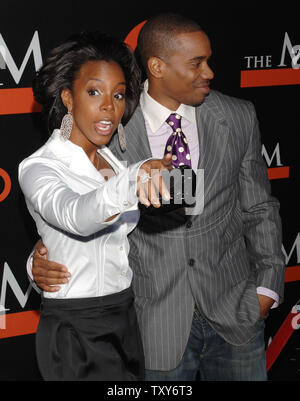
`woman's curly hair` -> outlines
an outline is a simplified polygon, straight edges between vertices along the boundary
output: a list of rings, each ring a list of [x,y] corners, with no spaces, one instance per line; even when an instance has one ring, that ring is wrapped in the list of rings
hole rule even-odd
[[[33,83],[33,88],[34,96],[37,102],[42,105],[44,115],[47,120],[48,131],[51,133],[53,129],[60,127],[61,121],[67,110],[61,99],[61,93],[63,89],[72,89],[73,84],[82,65],[89,61],[100,61],[115,62],[122,68],[126,82],[126,105],[125,112],[122,119],[123,125],[129,120],[138,103],[141,89],[140,82],[140,71],[137,65],[133,54],[129,47],[123,42],[113,37],[98,31],[93,32],[82,32],[71,37],[51,51],[42,67],[37,73]]]

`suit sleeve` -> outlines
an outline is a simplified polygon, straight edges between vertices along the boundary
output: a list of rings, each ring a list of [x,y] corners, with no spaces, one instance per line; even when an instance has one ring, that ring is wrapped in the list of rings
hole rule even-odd
[[[261,153],[262,148],[258,123],[254,107],[250,104],[250,110],[251,128],[249,134],[249,139],[247,149],[242,162],[239,175],[240,193],[240,199],[243,217],[244,227],[244,232],[247,248],[249,252],[252,267],[256,270],[257,283],[257,287],[264,287],[278,294],[280,304],[283,300],[285,269],[284,256],[282,252],[282,244],[281,221],[279,213],[279,203],[275,198],[271,196],[271,188],[267,173],[267,168]]]

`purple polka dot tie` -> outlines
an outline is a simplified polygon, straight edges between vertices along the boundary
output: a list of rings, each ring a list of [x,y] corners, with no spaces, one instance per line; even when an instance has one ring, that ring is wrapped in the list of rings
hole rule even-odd
[[[185,136],[181,129],[181,116],[173,112],[166,121],[171,127],[173,131],[168,140],[166,144],[165,150],[164,154],[171,153],[172,155],[172,165],[176,168],[182,166],[186,166],[191,167],[191,160],[190,153],[187,141]]]

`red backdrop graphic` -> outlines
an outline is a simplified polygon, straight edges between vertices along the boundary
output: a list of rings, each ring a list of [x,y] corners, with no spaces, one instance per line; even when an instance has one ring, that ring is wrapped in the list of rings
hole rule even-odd
[[[3,181],[3,189],[1,193],[0,194],[0,202],[4,201],[6,199],[10,192],[11,188],[11,180],[7,172],[4,170],[0,168],[0,176]]]

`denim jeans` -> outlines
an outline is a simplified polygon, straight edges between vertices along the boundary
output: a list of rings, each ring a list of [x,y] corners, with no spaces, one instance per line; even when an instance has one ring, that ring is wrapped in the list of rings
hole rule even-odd
[[[199,313],[195,311],[188,343],[182,359],[180,363],[175,369],[168,371],[163,371],[145,370],[145,380],[150,381],[193,381],[197,380],[210,381],[263,381],[267,380],[264,337],[264,320],[261,320],[259,333],[248,343],[241,346],[235,346],[228,343],[214,331],[211,327]]]

